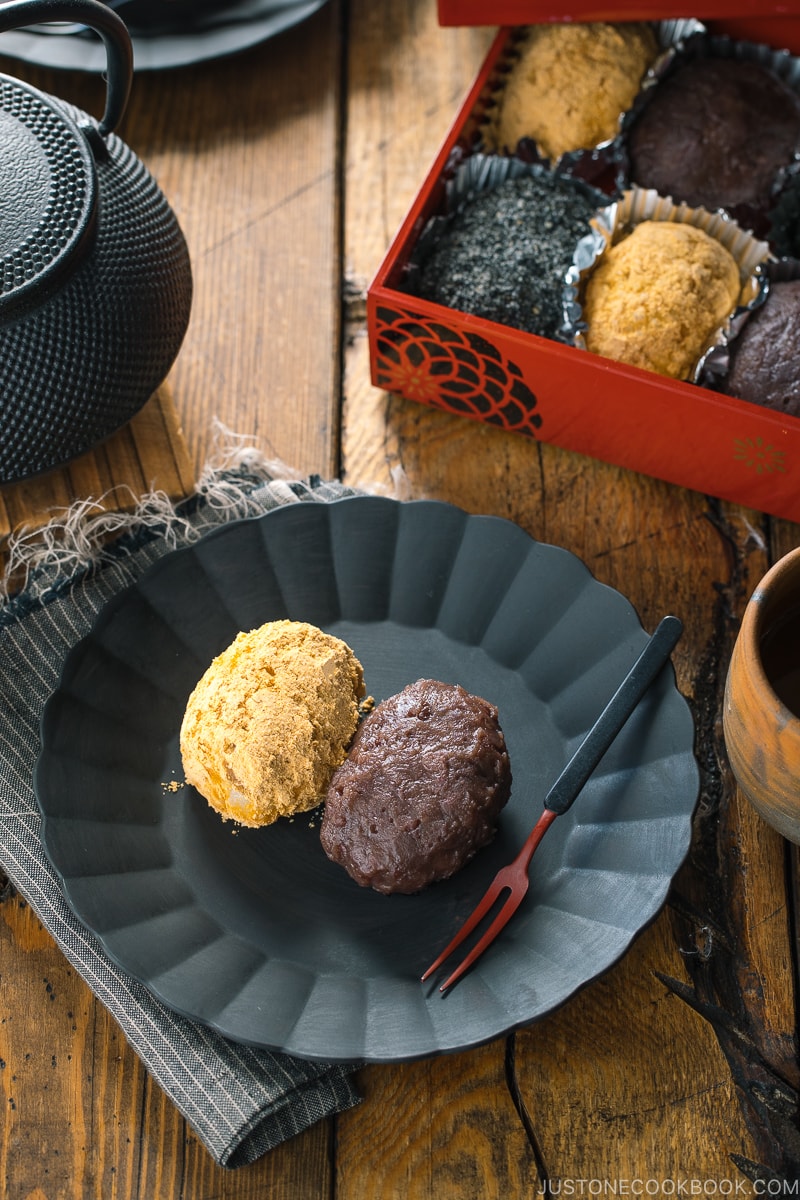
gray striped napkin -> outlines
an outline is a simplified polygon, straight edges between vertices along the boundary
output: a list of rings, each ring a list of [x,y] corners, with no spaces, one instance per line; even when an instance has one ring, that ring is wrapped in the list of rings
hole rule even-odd
[[[24,590],[0,608],[0,865],[92,990],[115,1017],[135,1051],[220,1165],[231,1167],[243,1165],[322,1118],[359,1102],[349,1071],[345,1066],[300,1061],[287,1056],[234,1044],[206,1028],[174,1014],[112,962],[99,944],[68,908],[39,840],[39,815],[31,784],[39,743],[39,719],[43,705],[57,682],[64,655],[89,629],[104,603],[136,578],[160,556],[228,520],[260,514],[284,503],[329,501],[351,493],[340,484],[277,480],[249,467],[204,475],[196,498],[176,513],[162,503],[148,520],[141,519],[91,561],[81,560],[81,539],[75,539],[67,574],[62,544],[32,571]]]

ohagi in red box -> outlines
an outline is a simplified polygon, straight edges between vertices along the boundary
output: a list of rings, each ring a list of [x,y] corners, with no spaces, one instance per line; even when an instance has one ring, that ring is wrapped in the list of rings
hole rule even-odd
[[[578,89],[569,80],[569,63],[531,90],[531,133],[516,125],[512,135],[499,136],[504,98],[539,26],[501,30],[368,293],[368,323],[374,384],[406,397],[791,519],[800,520],[800,420],[787,400],[779,410],[760,397],[728,395],[729,368],[744,330],[766,310],[776,280],[800,275],[800,165],[800,62],[792,53],[800,21],[767,13],[763,26],[784,31],[780,46],[729,36],[744,24],[751,39],[759,22],[727,5],[731,17],[724,24],[688,19],[642,23],[653,48],[613,129],[574,135],[591,144],[550,141],[541,118],[547,106],[559,129],[557,84],[566,88],[570,107]],[[702,231],[683,238],[694,243],[708,236],[733,255],[739,282],[730,291],[730,310],[700,337],[690,368],[672,369],[617,350],[594,351],[583,305],[587,283],[608,248],[596,242],[610,211],[616,215],[608,247],[625,238],[642,219],[642,196],[656,193],[644,218],[690,225]],[[682,134],[719,141],[721,126],[745,106],[722,158],[734,168],[718,175],[743,176],[746,189],[696,199],[679,175],[656,191],[643,177],[631,150],[683,68],[692,65],[702,76],[711,65],[735,76],[730,104],[715,81],[716,112],[672,124]],[[686,266],[687,292],[708,286],[707,271],[731,274],[731,264],[709,267],[703,254]],[[768,133],[747,141],[757,120],[765,78],[776,94],[763,116]],[[658,316],[666,305],[643,291],[631,318]],[[687,304],[685,325],[694,327],[704,306],[702,290],[699,303]],[[435,259],[449,256],[447,277],[432,286]],[[682,166],[692,156],[681,146],[673,155]],[[475,214],[482,205],[487,211],[483,234]],[[754,186],[767,170],[767,192]],[[620,28],[627,45],[633,25]],[[675,307],[679,339],[682,304]],[[800,401],[800,355],[796,398]]]

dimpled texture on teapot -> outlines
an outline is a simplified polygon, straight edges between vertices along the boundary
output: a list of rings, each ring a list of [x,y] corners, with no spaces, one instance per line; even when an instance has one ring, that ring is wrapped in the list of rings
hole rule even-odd
[[[0,320],[0,388],[4,399],[0,432],[0,484],[34,475],[72,460],[118,430],[141,409],[166,376],[183,341],[191,309],[192,283],[188,250],[177,219],[147,168],[114,133],[104,139],[107,151],[97,162],[98,219],[89,246],[57,286],[8,321]],[[69,105],[58,102],[70,118],[98,128],[92,118]]]
[[[96,194],[91,158],[85,139],[60,118],[57,107],[35,91],[18,85],[16,81],[0,79],[0,294],[0,310],[4,313],[17,292],[31,285],[58,261],[64,261],[75,253],[89,221]]]

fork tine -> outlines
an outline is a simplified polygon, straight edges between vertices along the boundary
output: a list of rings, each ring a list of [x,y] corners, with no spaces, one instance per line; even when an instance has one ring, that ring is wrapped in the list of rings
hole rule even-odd
[[[483,897],[451,941],[428,968],[420,978],[424,981],[431,976],[475,928],[492,907],[502,893],[509,885],[502,882],[498,875],[492,880]]]
[[[527,890],[527,887],[511,891],[503,906],[486,931],[480,939],[459,965],[440,986],[439,991],[443,993],[460,978],[493,940],[518,908]]]
[[[492,907],[505,889],[511,892],[498,916],[458,970],[454,972],[439,990],[443,991],[453,983],[490,943],[520,904],[528,889],[527,866],[535,850],[545,833],[558,814],[545,808],[516,857],[497,872],[482,899],[451,941],[421,977],[424,982],[449,956],[475,928]]]

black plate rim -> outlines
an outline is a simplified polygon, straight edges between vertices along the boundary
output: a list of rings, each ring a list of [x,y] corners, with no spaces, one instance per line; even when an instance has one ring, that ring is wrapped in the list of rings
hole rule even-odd
[[[181,35],[145,36],[131,31],[135,72],[171,70],[195,65],[243,52],[285,32],[309,18],[326,4],[328,0],[286,0],[285,10],[227,26],[223,25],[197,31],[188,30]],[[106,70],[106,52],[101,42],[78,37],[74,34],[43,33],[33,27],[5,32],[0,43],[0,50],[4,56],[45,68],[83,71],[92,75]],[[233,30],[229,39],[221,36],[227,30]]]

